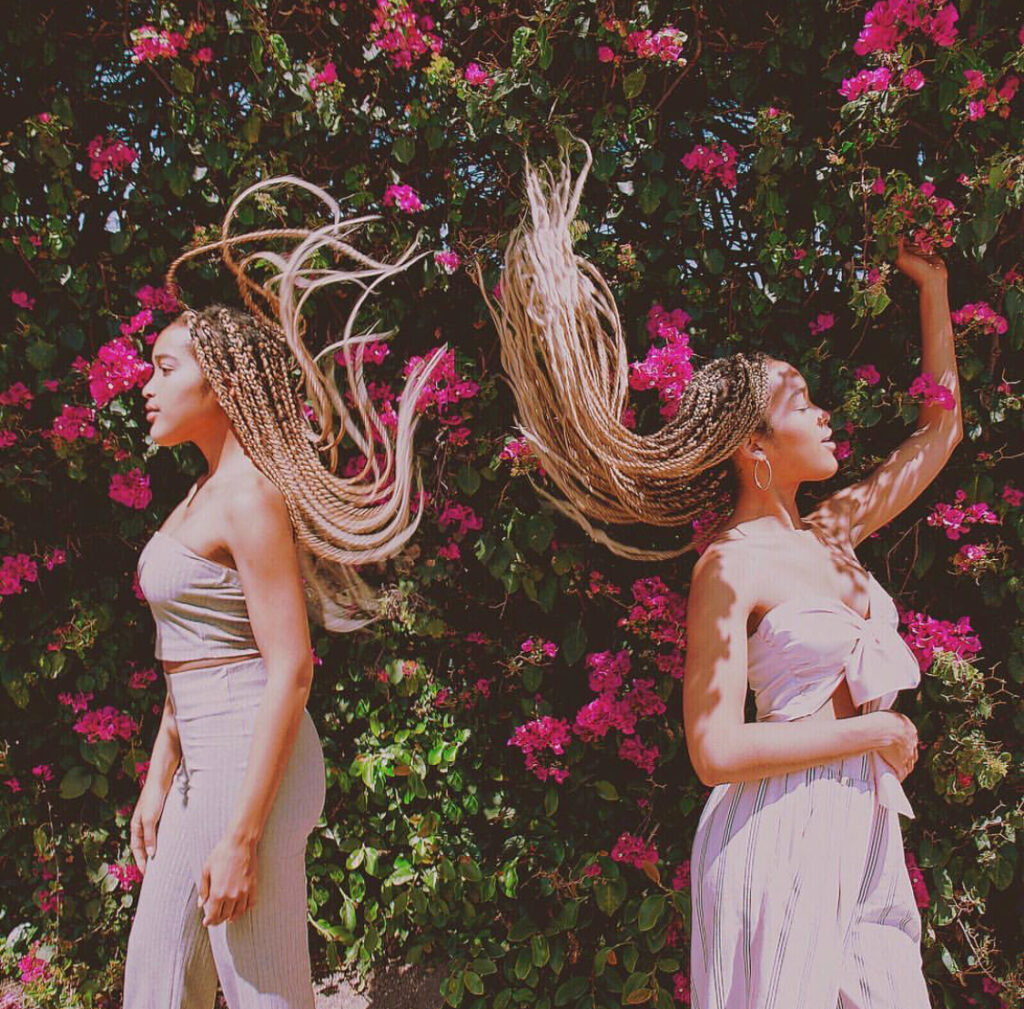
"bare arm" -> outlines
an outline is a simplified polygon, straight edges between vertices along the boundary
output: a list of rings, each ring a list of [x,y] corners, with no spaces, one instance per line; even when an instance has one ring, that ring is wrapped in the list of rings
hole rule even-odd
[[[205,862],[199,897],[200,906],[206,905],[205,926],[235,919],[254,902],[257,847],[293,749],[311,686],[313,672],[310,638],[297,554],[284,498],[268,484],[268,488],[233,500],[226,541],[238,568],[255,639],[267,668],[267,683],[256,714],[242,784],[225,833]]]
[[[156,853],[158,826],[165,800],[181,758],[181,749],[172,700],[169,693],[166,698],[161,721],[153,747],[146,779],[132,815],[130,826],[130,846],[139,869],[144,875],[148,859]]]
[[[686,666],[683,683],[683,717],[688,754],[699,778],[706,785],[753,780],[800,770],[830,760],[888,746],[898,730],[900,716],[884,710],[837,720],[814,720],[777,723],[745,723],[744,708],[747,686],[747,646],[746,623],[752,602],[744,595],[743,559],[713,546],[703,553],[694,570],[687,607],[688,640]]]
[[[937,383],[951,390],[954,406],[950,411],[938,403],[920,405],[916,430],[907,438],[866,478],[839,490],[821,502],[816,511],[840,526],[854,547],[905,509],[925,490],[943,468],[963,436],[962,416],[953,331],[948,302],[946,269],[939,256],[918,256],[902,247],[895,264],[914,281],[918,288],[922,344],[922,371],[930,373]]]

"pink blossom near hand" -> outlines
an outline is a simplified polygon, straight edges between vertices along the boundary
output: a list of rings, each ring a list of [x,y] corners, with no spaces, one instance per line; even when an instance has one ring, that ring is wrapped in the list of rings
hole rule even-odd
[[[453,251],[447,250],[434,252],[434,262],[448,274],[454,274],[461,264],[461,260],[458,254]]]
[[[429,15],[417,13],[416,7],[424,6],[417,0],[375,0],[375,8],[368,37],[370,42],[383,52],[390,53],[394,68],[409,69],[415,60],[428,53],[441,52],[442,40],[433,30],[435,24]]]
[[[656,864],[659,860],[659,856],[656,846],[646,844],[641,837],[624,832],[619,837],[610,854],[611,858],[615,861],[627,863],[641,869],[645,863]]]
[[[933,618],[921,612],[898,608],[900,619],[907,630],[900,635],[917,658],[921,671],[925,672],[931,666],[936,651],[948,651],[965,660],[972,661],[981,651],[982,643],[971,627],[969,616],[964,616],[954,622]]]
[[[150,477],[142,473],[140,469],[135,468],[124,474],[116,473],[111,476],[108,492],[109,497],[114,501],[134,509],[141,510],[147,507],[153,497],[150,488]]]
[[[876,385],[880,380],[880,374],[877,369],[873,364],[865,364],[854,369],[853,375],[856,380],[863,381],[870,386]]]
[[[920,398],[925,405],[937,404],[948,410],[955,410],[956,404],[952,392],[947,387],[936,382],[933,376],[929,372],[924,372],[912,381],[908,391],[911,397]]]
[[[121,890],[130,890],[143,879],[142,874],[135,862],[131,861],[126,863],[109,863],[106,867],[109,875],[117,879]]]
[[[1005,334],[1008,329],[1008,321],[1002,316],[996,313],[986,302],[982,301],[977,303],[968,303],[951,313],[951,320],[955,325],[970,327],[973,323],[983,332],[990,334]]]
[[[917,91],[924,87],[925,83],[925,77],[917,68],[909,68],[902,76],[900,82],[901,86],[910,91]]]
[[[385,191],[383,201],[385,206],[397,205],[403,211],[407,213],[414,213],[422,210],[423,206],[416,192],[409,185],[389,185]]]
[[[822,313],[817,316],[817,318],[809,323],[809,328],[812,335],[818,335],[834,327],[835,319],[833,313]]]
[[[132,718],[109,704],[93,711],[87,711],[72,725],[73,731],[85,736],[88,742],[108,741],[118,738],[128,741],[133,738],[139,727],[138,723]]]

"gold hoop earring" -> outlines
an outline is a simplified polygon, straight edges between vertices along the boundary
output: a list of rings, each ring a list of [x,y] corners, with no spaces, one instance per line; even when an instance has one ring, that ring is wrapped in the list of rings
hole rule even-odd
[[[755,484],[759,489],[764,490],[770,486],[772,479],[772,470],[770,462],[767,458],[759,458],[755,460],[755,463],[753,469],[753,477]],[[762,488],[757,476],[757,464],[763,461],[768,465],[768,481]]]

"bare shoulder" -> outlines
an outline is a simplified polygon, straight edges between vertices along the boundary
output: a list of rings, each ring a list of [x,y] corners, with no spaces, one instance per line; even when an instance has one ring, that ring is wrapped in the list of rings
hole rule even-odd
[[[702,554],[694,566],[691,578],[687,608],[689,627],[698,627],[723,619],[745,621],[757,599],[757,587],[755,583],[756,565],[752,564],[750,555],[751,545],[742,541],[719,541],[709,546]]]
[[[230,486],[224,493],[224,513],[231,538],[263,537],[291,532],[291,523],[285,497],[272,481],[253,467],[251,472],[247,470],[233,477]]]

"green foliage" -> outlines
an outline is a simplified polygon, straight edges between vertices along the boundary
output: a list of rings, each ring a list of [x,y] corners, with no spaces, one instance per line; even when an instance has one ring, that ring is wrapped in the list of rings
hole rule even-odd
[[[481,259],[490,285],[498,280],[502,240],[520,215],[522,152],[543,161],[571,135],[587,139],[596,158],[575,230],[579,248],[611,283],[635,358],[652,344],[644,322],[653,303],[689,312],[691,343],[702,358],[759,347],[798,366],[851,452],[831,481],[805,488],[807,505],[873,470],[917,421],[918,403],[905,391],[923,367],[917,301],[912,287],[889,266],[867,275],[885,247],[867,188],[880,176],[894,189],[929,182],[958,208],[955,244],[946,251],[952,307],[985,301],[1007,321],[1006,333],[956,327],[966,437],[934,485],[860,551],[902,605],[949,622],[966,615],[984,647],[970,663],[940,652],[915,695],[900,699],[927,748],[906,787],[918,819],[902,823],[932,898],[925,915],[924,961],[935,1005],[996,1005],[981,979],[998,979],[1007,1005],[1024,996],[1013,881],[1019,878],[1023,587],[1012,563],[1023,529],[1020,508],[1003,497],[1020,428],[1024,290],[1017,263],[1024,178],[1019,115],[967,119],[963,70],[980,68],[994,85],[1023,70],[1014,6],[961,3],[958,39],[950,48],[915,38],[884,59],[922,66],[926,87],[841,99],[839,83],[873,62],[852,52],[868,4],[785,0],[738,19],[732,5],[631,4],[629,30],[675,26],[686,32],[686,66],[637,55],[589,3],[432,3],[441,50],[399,66],[372,39],[370,5],[314,3],[43,3],[3,22],[1,74],[9,97],[0,164],[4,275],[0,392],[24,382],[32,403],[0,405],[0,481],[0,556],[36,559],[39,577],[0,599],[0,782],[0,854],[8,885],[0,913],[3,970],[18,979],[30,953],[50,968],[27,988],[45,1006],[110,1005],[116,993],[138,884],[122,887],[108,866],[129,864],[128,823],[164,696],[161,679],[131,687],[132,675],[152,666],[152,620],[131,586],[138,549],[202,468],[194,449],[158,452],[147,442],[137,391],[95,409],[96,437],[65,441],[48,434],[64,406],[95,407],[82,369],[140,310],[134,291],[155,284],[181,249],[214,237],[229,201],[255,179],[289,171],[328,188],[350,213],[380,212],[367,237],[381,252],[401,248],[422,228],[425,246]],[[450,967],[441,994],[453,1008],[669,1006],[688,963],[689,891],[680,877],[706,793],[687,763],[678,680],[662,670],[665,646],[631,615],[630,585],[654,576],[684,594],[689,570],[617,560],[540,502],[536,462],[505,449],[516,432],[494,332],[471,278],[427,260],[377,296],[374,315],[400,332],[371,378],[401,388],[401,364],[444,340],[456,349],[457,373],[480,387],[439,422],[431,407],[421,442],[431,501],[414,543],[388,567],[389,617],[364,635],[314,639],[319,663],[309,704],[328,758],[328,805],[308,845],[309,911],[317,970],[437,958]],[[651,775],[619,757],[612,743],[570,741],[564,783],[536,780],[509,739],[519,725],[546,716],[569,721],[589,699],[585,655],[628,648],[636,675],[652,678],[667,713],[643,730],[660,751]],[[971,530],[998,558],[973,580],[950,565],[957,546],[924,518],[959,489],[998,512],[999,525]],[[84,693],[137,722],[131,737],[87,742],[63,696]],[[694,146],[729,142],[738,153],[735,190],[680,164]],[[178,55],[135,63],[124,32],[147,25],[185,35]],[[210,259],[182,276],[190,302],[234,298],[231,279]],[[150,476],[154,499],[139,511],[109,500],[110,479],[137,466]],[[658,841],[659,859],[638,869],[609,855],[623,832]],[[129,166],[90,174],[95,136],[137,152]],[[388,185],[412,185],[424,207],[411,215],[381,203]],[[661,424],[654,392],[635,394],[638,430]],[[471,508],[481,528],[442,519],[448,502]],[[286,223],[304,211],[269,201],[259,210]],[[818,336],[807,325],[828,312],[837,325]],[[883,376],[875,386],[853,375],[866,362]],[[669,532],[633,537],[643,546],[671,543]],[[338,80],[312,83],[331,61]],[[491,84],[466,77],[472,60]],[[60,548],[68,562],[43,565]]]

